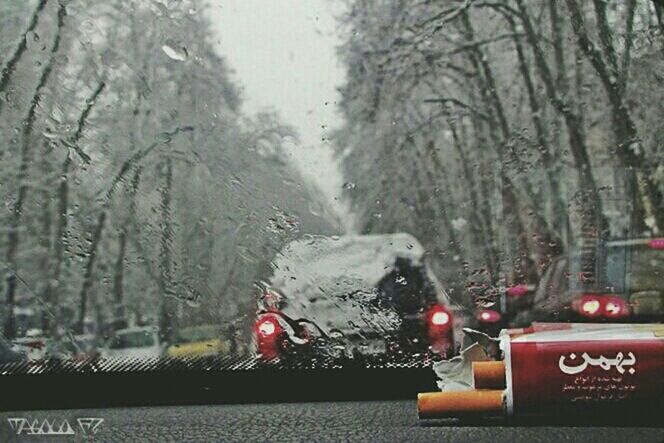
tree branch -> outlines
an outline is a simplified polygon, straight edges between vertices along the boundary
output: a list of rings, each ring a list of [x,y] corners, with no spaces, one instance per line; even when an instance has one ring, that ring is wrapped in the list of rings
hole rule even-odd
[[[0,95],[4,92],[6,88],[18,62],[27,48],[27,44],[28,34],[34,30],[38,23],[40,14],[45,7],[48,0],[40,0],[29,22],[28,27],[21,36],[19,43],[14,52],[8,59],[8,61],[5,66],[0,72]],[[2,108],[3,101],[0,100],[0,111]]]
[[[605,0],[593,0],[598,27],[600,43],[603,50],[611,71],[616,75],[618,74],[618,62],[616,52],[613,44],[611,28],[609,27],[606,11],[606,5]]]
[[[128,172],[139,166],[140,161],[144,159],[148,155],[156,148],[161,145],[170,143],[173,137],[182,132],[189,132],[195,129],[189,125],[184,127],[178,127],[171,131],[162,133],[160,138],[145,148],[135,153],[123,163],[117,175],[113,179],[110,186],[104,194],[104,205],[108,205],[120,182],[124,180]]]
[[[516,32],[515,33],[503,34],[494,37],[481,40],[464,44],[452,50],[445,53],[445,55],[452,55],[457,54],[463,52],[467,50],[473,50],[478,48],[484,45],[496,42],[507,39],[511,39],[523,37],[526,35],[522,33]]]
[[[633,41],[634,34],[633,33],[633,29],[636,6],[636,0],[628,0],[627,9],[625,39],[625,46],[622,58],[622,61],[620,73],[620,84],[621,96],[625,91],[627,86],[629,75],[629,71],[631,60],[631,48]]]
[[[462,108],[470,111],[474,114],[480,117],[484,120],[488,121],[490,118],[488,115],[458,99],[451,97],[441,97],[439,98],[430,98],[422,100],[425,103],[439,103],[443,105],[451,103]]]
[[[612,89],[616,79],[612,81],[610,72],[602,57],[601,51],[597,49],[596,45],[592,42],[587,33],[583,16],[578,4],[575,0],[565,0],[571,15],[572,28],[577,38],[580,47],[582,51],[589,59],[599,76],[606,89],[608,90]]]
[[[65,142],[65,146],[72,148],[78,155],[85,164],[90,164],[91,160],[90,156],[87,154],[80,148],[79,143],[82,136],[86,121],[94,106],[99,96],[106,87],[106,81],[101,81],[90,97],[86,102],[86,106],[80,116],[77,122],[77,129],[76,131],[69,141]]]
[[[426,20],[419,24],[420,27],[426,26],[428,24],[432,22],[440,21],[436,26],[432,32],[433,34],[442,28],[444,24],[448,23],[453,20],[459,16],[473,4],[476,0],[465,0],[463,4],[457,7],[449,8],[444,10],[432,17]]]

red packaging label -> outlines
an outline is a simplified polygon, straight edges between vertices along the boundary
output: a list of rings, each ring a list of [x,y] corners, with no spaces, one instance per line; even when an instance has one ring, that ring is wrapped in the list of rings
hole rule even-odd
[[[664,396],[664,340],[655,333],[642,327],[632,329],[622,326],[618,329],[602,331],[597,327],[586,330],[577,327],[554,331],[540,330],[536,333],[516,334],[508,339],[505,349],[508,374],[507,406],[510,413],[530,412],[553,405],[606,404],[652,399]]]

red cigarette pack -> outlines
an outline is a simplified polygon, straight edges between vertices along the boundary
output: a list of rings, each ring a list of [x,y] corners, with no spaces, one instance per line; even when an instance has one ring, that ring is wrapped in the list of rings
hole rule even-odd
[[[505,404],[507,413],[518,415],[556,406],[564,407],[623,406],[631,403],[664,398],[664,325],[609,324],[580,324],[536,323],[529,328],[503,330],[500,336],[500,345],[504,355],[506,374]]]

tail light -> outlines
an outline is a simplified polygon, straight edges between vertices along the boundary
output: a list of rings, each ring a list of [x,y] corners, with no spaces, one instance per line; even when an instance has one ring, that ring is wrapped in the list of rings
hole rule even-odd
[[[664,250],[664,238],[658,238],[654,239],[651,239],[648,244],[648,247],[652,249],[663,250]]]
[[[427,312],[425,319],[430,350],[439,355],[446,356],[454,349],[454,338],[453,317],[450,311],[443,306],[439,305],[433,305]]]
[[[529,291],[530,293],[530,289],[527,284],[526,286],[525,284],[520,284],[522,285],[518,285],[510,287],[506,289],[506,294],[511,297],[520,297],[526,295]]]
[[[435,305],[427,312],[426,320],[429,332],[429,336],[433,338],[438,337],[447,333],[452,329],[452,317],[450,312],[444,307],[440,305]]]
[[[476,315],[476,319],[480,322],[485,323],[498,323],[501,319],[501,314],[496,311],[488,309],[483,309],[478,311]]]
[[[257,321],[255,325],[255,333],[258,351],[261,356],[267,359],[272,359],[279,356],[279,349],[284,330],[280,323],[276,315],[262,315]]]
[[[586,318],[598,318],[615,319],[624,317],[629,315],[629,307],[625,301],[615,296],[605,295],[587,294],[572,303],[573,309]]]
[[[627,303],[623,300],[617,297],[606,297],[604,308],[604,313],[607,318],[617,318],[624,317],[629,315],[629,307]]]
[[[264,338],[268,338],[277,334],[278,330],[280,327],[277,321],[271,317],[266,318],[262,318],[257,324],[257,331],[260,336]]]
[[[441,312],[436,312],[432,315],[431,320],[432,327],[433,326],[443,326],[447,325],[450,321],[450,317],[448,313],[444,311],[439,311]]]

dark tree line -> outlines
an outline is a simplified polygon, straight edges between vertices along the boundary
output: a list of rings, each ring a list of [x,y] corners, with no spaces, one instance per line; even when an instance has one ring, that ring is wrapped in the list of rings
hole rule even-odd
[[[243,114],[241,96],[213,42],[216,37],[206,17],[204,4],[191,0],[179,2],[66,2],[55,0],[36,0],[23,2],[5,2],[0,8],[0,26],[3,43],[0,57],[0,193],[4,209],[0,212],[2,271],[0,315],[4,334],[11,338],[22,332],[17,312],[28,309],[38,312],[43,333],[57,338],[69,331],[85,333],[90,323],[99,334],[110,325],[117,327],[132,317],[158,324],[164,336],[169,337],[178,326],[208,323],[221,325],[254,310],[253,286],[284,242],[301,232],[338,233],[338,225],[320,197],[287,160],[283,144],[297,136],[274,115],[266,112],[250,119]]]
[[[662,108],[657,100],[662,90],[662,78],[657,72],[664,57],[661,3],[645,0],[614,1],[540,0],[409,2],[398,0],[366,1],[349,1],[348,13],[339,23],[346,37],[339,51],[347,69],[347,83],[343,86],[341,108],[347,122],[334,137],[347,180],[357,185],[348,194],[363,232],[410,231],[423,241],[447,282],[464,282],[456,290],[536,281],[551,258],[577,246],[589,251],[602,238],[660,234],[664,229],[664,179],[662,159]]]

